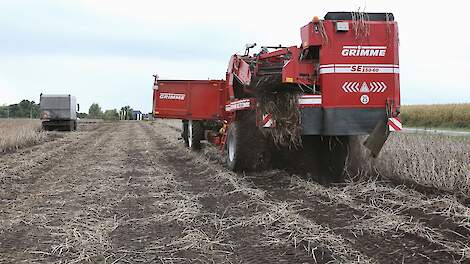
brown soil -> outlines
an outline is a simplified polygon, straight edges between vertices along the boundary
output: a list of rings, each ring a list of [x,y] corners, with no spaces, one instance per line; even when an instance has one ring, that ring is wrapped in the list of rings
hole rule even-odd
[[[235,174],[226,169],[216,148],[205,145],[202,151],[195,153],[185,148],[177,130],[164,121],[100,123],[80,126],[78,132],[63,133],[44,143],[0,156],[0,263],[281,263],[469,263],[470,215],[461,212],[467,207],[461,205],[458,210],[439,210],[452,205],[445,199],[438,203],[430,203],[441,197],[423,195],[405,188],[403,197],[396,194],[396,186],[383,184],[380,192],[361,195],[351,191],[351,185],[322,186],[308,180],[306,175],[294,175],[283,170],[273,170],[259,173]],[[421,201],[423,206],[413,208],[411,201]],[[382,223],[385,216],[390,217],[390,226]],[[397,208],[400,203],[409,206]],[[397,198],[385,200],[388,196]]]

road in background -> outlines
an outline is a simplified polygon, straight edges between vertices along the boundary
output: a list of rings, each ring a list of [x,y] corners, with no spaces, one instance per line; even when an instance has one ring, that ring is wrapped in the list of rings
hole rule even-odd
[[[466,131],[448,130],[433,129],[417,128],[408,128],[404,127],[402,131],[403,133],[414,134],[433,134],[449,136],[470,136],[470,131]]]

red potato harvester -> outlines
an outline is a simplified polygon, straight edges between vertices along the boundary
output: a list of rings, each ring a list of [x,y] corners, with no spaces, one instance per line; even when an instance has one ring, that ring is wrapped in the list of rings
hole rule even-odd
[[[161,80],[154,76],[153,115],[157,118],[183,119],[182,136],[187,146],[199,150],[201,140],[206,140],[220,146],[226,153],[227,166],[234,171],[240,171],[260,168],[260,164],[273,160],[273,153],[294,151],[308,148],[324,150],[319,156],[322,166],[336,171],[330,171],[333,178],[340,177],[347,159],[351,138],[361,135],[369,135],[364,143],[374,158],[378,155],[390,132],[401,130],[402,126],[398,116],[400,112],[400,97],[398,43],[398,29],[392,13],[328,12],[322,21],[316,17],[301,29],[301,46],[262,46],[260,52],[250,55],[250,51],[256,44],[247,45],[244,55],[234,54],[230,59],[225,80]]]

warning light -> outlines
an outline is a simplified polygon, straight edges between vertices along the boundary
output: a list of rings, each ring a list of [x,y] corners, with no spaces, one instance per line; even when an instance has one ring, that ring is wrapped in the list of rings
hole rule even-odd
[[[318,23],[319,21],[319,20],[318,16],[314,16],[312,21],[315,23]]]

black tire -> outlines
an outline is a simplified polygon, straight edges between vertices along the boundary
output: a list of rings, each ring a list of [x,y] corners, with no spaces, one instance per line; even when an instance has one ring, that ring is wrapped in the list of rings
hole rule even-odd
[[[346,169],[347,161],[350,150],[349,142],[350,140],[349,136],[327,136],[322,138],[322,143],[320,156],[321,162],[321,178],[326,182],[330,182],[339,183],[344,182],[346,174]]]
[[[42,124],[42,129],[45,131],[49,131],[50,130],[50,126],[46,123],[48,122],[43,121]]]
[[[77,129],[77,122],[75,119],[74,124],[73,130],[76,131]]]
[[[182,123],[182,128],[181,137],[182,137],[184,141],[184,145],[187,147],[189,147],[189,138],[188,140],[189,135],[188,126],[188,122],[187,120],[183,120]]]
[[[240,130],[238,122],[233,122],[229,127],[227,132],[226,147],[226,163],[228,168],[233,171],[239,171],[243,169],[243,147],[240,143],[241,139],[238,132],[239,128]]]
[[[189,133],[188,137],[188,141],[189,145],[192,150],[200,150],[201,148],[201,142],[204,138],[204,129],[203,125],[201,121],[192,121],[190,125],[188,122],[188,132],[190,132],[189,129],[193,128],[192,129],[192,133]]]
[[[270,159],[270,153],[268,149],[266,140],[263,136],[254,122],[244,121],[234,121],[229,127],[227,132],[226,153],[226,164],[229,169],[236,172],[260,170],[266,169],[269,165]]]

